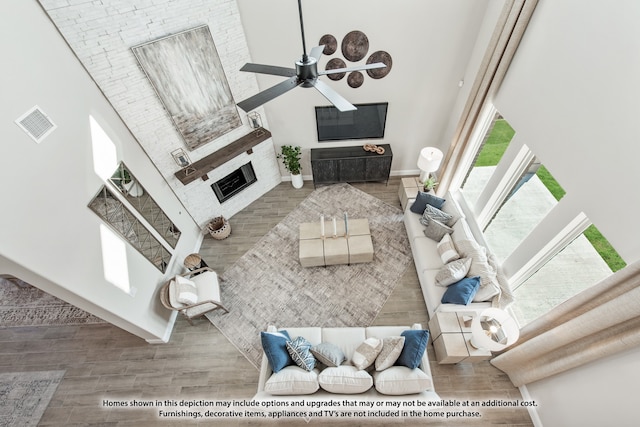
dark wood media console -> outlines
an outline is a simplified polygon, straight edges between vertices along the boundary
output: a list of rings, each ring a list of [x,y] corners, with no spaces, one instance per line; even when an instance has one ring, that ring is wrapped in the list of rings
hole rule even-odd
[[[389,144],[379,145],[386,150],[382,155],[364,150],[362,146],[357,146],[311,149],[311,162],[314,185],[344,182],[388,181],[390,173],[393,154]]]

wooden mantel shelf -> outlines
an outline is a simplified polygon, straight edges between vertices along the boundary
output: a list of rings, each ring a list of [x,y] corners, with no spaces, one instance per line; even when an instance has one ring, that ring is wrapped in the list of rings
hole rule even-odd
[[[243,152],[250,153],[252,148],[271,137],[271,133],[267,130],[262,128],[258,130],[253,131],[237,140],[182,169],[175,173],[175,176],[185,185],[200,178],[207,181],[208,177],[207,174],[215,168],[220,166]]]

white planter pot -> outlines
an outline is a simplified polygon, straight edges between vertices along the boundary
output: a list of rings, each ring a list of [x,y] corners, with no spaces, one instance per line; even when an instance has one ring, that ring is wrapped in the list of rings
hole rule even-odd
[[[291,178],[292,186],[297,189],[302,188],[304,183],[301,173],[296,175],[291,174]]]

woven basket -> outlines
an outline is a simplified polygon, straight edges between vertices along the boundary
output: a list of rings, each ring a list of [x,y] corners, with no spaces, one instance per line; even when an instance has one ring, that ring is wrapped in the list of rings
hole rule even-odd
[[[210,234],[213,238],[218,240],[222,240],[226,238],[230,235],[231,231],[231,226],[228,220],[223,217],[224,216],[219,216],[210,221],[207,225],[207,228]]]

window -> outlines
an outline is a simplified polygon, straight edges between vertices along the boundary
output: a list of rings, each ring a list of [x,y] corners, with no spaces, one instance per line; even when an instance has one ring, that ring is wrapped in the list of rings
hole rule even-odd
[[[120,163],[115,173],[112,174],[110,180],[119,191],[125,196],[127,200],[172,248],[175,248],[181,233],[177,226],[173,223],[130,171],[124,163]]]
[[[178,229],[130,171],[124,163],[120,163],[109,180],[118,191],[114,192],[106,186],[102,186],[98,193],[89,203],[89,207],[115,231],[126,240],[162,272],[165,272],[172,255],[159,240],[156,236],[160,236],[170,247],[175,248],[181,233]],[[141,219],[130,210],[129,206],[133,207],[140,215]],[[156,235],[149,230],[148,225],[155,230]],[[129,203],[124,203],[122,198]]]
[[[536,158],[517,180],[512,180],[516,183],[508,192],[507,196],[500,206],[498,211],[491,217],[484,230],[486,240],[501,263],[512,253],[528,234],[532,232],[536,227],[557,204],[559,200],[548,188],[549,183],[553,183],[561,197],[565,192],[540,163]]]
[[[509,280],[516,299],[512,307],[520,325],[527,324],[557,305],[598,282],[624,266],[624,262],[594,225],[581,213],[565,225],[568,217],[563,209],[551,211],[562,201],[566,191],[528,147],[517,139],[517,132],[497,113],[493,124],[485,136],[483,145],[465,181],[462,193],[469,204],[473,206],[477,221],[484,232],[489,249],[510,272]],[[548,241],[541,240],[537,231],[548,230],[550,225],[559,232]],[[563,205],[571,213],[572,204]]]
[[[164,247],[137,218],[106,186],[102,186],[99,192],[90,203],[88,207],[92,210],[135,248],[163,273],[164,273],[171,258],[171,254]]]
[[[515,139],[516,132],[500,114],[496,113],[472,168],[466,178],[462,194],[475,211],[478,223],[483,230],[490,248],[500,261],[504,261],[521,242],[540,222],[557,203],[558,199],[548,190],[546,181],[553,181],[559,192],[563,191],[528,147]]]
[[[520,325],[525,325],[556,306],[612,274],[612,270],[602,256],[587,237],[586,232],[581,234],[523,283],[513,290],[516,300],[512,308]],[[608,245],[605,239],[603,244]],[[574,267],[579,264],[579,268]]]

